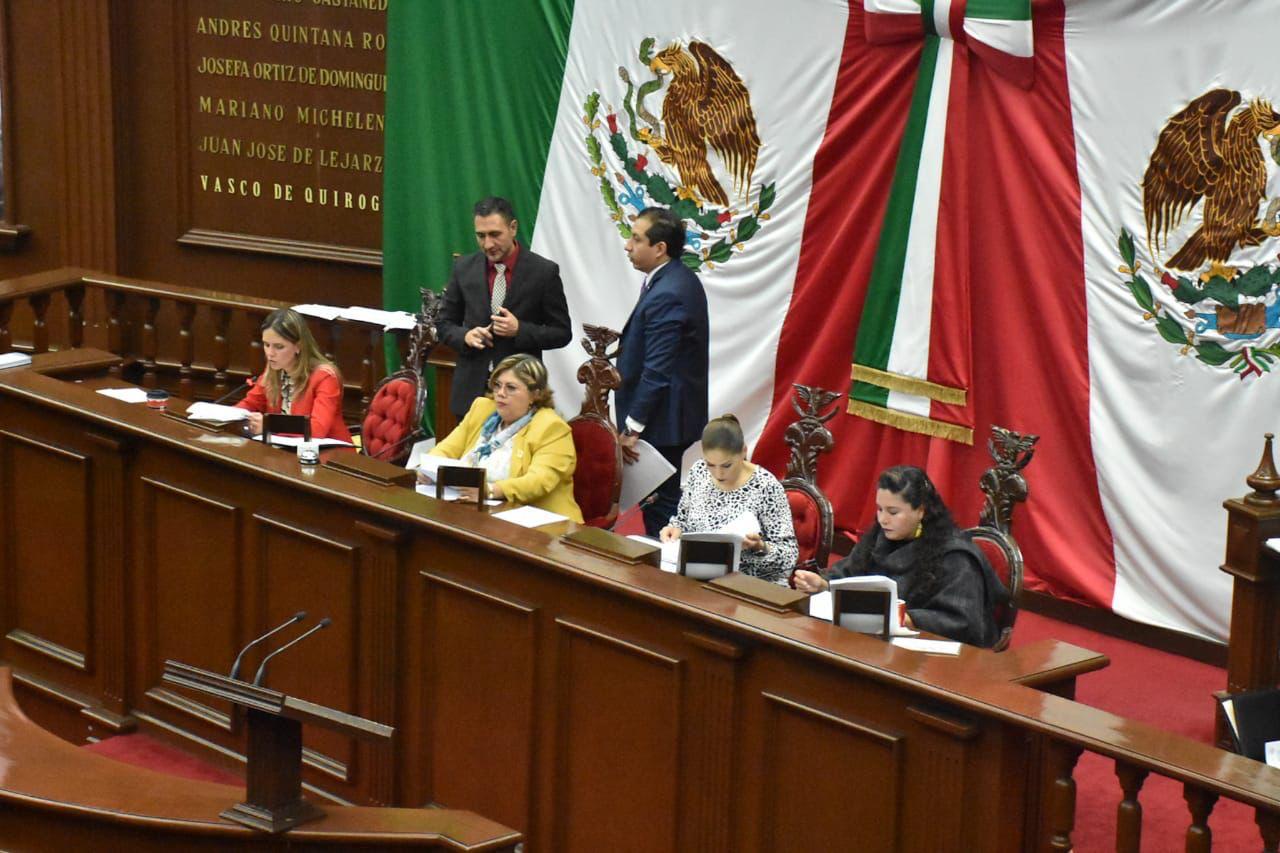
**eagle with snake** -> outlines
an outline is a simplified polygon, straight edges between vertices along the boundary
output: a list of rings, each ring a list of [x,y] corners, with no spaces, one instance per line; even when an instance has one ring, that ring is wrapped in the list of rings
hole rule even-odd
[[[677,169],[683,189],[722,207],[728,207],[729,197],[708,163],[708,147],[721,158],[737,193],[748,192],[761,144],[748,91],[729,63],[707,44],[696,40],[689,43],[687,52],[677,41],[657,53],[650,62],[650,69],[660,75],[669,73],[671,78],[662,106],[662,132],[640,131],[646,142],[663,162]]]
[[[1258,246],[1265,238],[1280,236],[1280,227],[1273,217],[1280,202],[1273,202],[1261,221],[1257,212],[1266,192],[1267,168],[1259,138],[1280,139],[1280,117],[1266,100],[1255,99],[1242,109],[1235,110],[1242,102],[1240,92],[1215,88],[1198,97],[1169,119],[1159,136],[1143,179],[1143,206],[1149,247],[1159,248],[1182,221],[1190,209],[1203,199],[1202,223],[1164,264],[1171,269],[1195,271],[1207,260],[1211,268],[1200,277],[1206,279],[1218,275],[1231,280],[1236,271],[1225,264],[1236,247]]]

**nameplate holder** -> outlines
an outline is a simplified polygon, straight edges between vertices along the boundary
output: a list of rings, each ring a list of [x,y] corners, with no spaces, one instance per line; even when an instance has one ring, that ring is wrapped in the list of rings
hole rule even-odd
[[[398,486],[413,489],[416,483],[416,472],[379,459],[352,452],[331,453],[321,464],[322,467],[364,480],[386,486]]]
[[[804,593],[742,573],[733,573],[709,581],[704,585],[707,589],[755,604],[778,613],[795,612],[808,614],[809,596]]]
[[[599,528],[589,527],[580,527],[573,531],[562,535],[559,540],[566,545],[610,559],[634,565],[646,564],[655,568],[659,568],[661,549]]]

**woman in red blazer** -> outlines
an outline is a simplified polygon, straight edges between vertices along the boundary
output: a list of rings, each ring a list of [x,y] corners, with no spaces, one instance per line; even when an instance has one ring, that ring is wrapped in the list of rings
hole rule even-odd
[[[302,316],[291,309],[278,309],[267,315],[261,327],[262,345],[267,367],[237,406],[250,410],[249,423],[254,435],[262,433],[262,414],[279,414],[310,415],[312,438],[330,438],[350,442],[351,435],[342,419],[342,381],[338,369],[321,354]]]

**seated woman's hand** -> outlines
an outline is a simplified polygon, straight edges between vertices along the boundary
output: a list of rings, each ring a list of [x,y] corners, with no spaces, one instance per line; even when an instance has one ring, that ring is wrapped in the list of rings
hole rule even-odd
[[[432,485],[435,481],[433,476],[425,470],[419,469],[417,472],[417,483],[424,485]]]
[[[670,542],[679,539],[681,535],[681,529],[674,525],[669,525],[662,528],[660,532],[659,537],[662,542]]]
[[[767,549],[767,544],[760,533],[746,534],[743,538],[743,548],[756,553],[764,553]]]
[[[828,588],[828,583],[821,575],[807,570],[799,569],[794,572],[794,577],[795,589],[806,594],[811,594],[823,591]]]
[[[263,415],[258,412],[249,412],[247,419],[249,430],[252,435],[261,435],[263,431]]]

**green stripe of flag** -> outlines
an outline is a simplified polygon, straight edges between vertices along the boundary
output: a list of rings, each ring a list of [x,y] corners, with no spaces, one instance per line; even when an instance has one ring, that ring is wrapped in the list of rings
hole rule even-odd
[[[505,195],[516,207],[522,244],[530,245],[563,76],[574,0],[522,0],[514,3],[489,0],[391,0],[387,12],[388,43],[383,222],[384,304],[391,309],[416,310],[419,286],[443,287],[449,273],[452,253],[475,250],[471,206],[486,195]]]
[[[969,0],[965,9],[965,19],[1027,20],[1031,20],[1031,0]]]
[[[866,299],[857,334],[854,356],[855,363],[884,370],[887,366],[893,339],[922,148],[940,41],[937,36],[926,36],[903,139],[901,144]],[[851,392],[858,399],[883,406],[888,391],[858,381]]]

